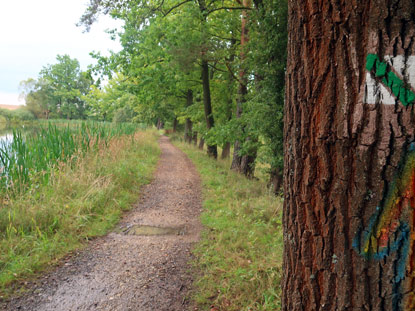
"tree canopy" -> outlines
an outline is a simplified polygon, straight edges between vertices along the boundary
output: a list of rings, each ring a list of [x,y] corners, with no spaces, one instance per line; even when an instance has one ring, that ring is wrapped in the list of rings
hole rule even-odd
[[[248,175],[252,173],[256,163],[264,163],[271,177],[271,182],[277,192],[282,180],[282,126],[284,83],[287,37],[287,0],[259,1],[207,1],[203,0],[125,1],[91,0],[89,6],[79,23],[87,29],[103,13],[125,22],[123,28],[112,33],[118,35],[123,48],[120,52],[107,57],[97,56],[99,65],[95,68],[97,72],[122,75],[124,79],[118,81],[122,88],[137,99],[129,106],[133,111],[136,118],[154,123],[187,123],[186,132],[191,127],[191,133],[187,133],[187,138],[197,135],[205,141],[210,155],[217,156],[217,146],[222,147],[225,157],[229,155],[230,146],[235,143],[235,156],[239,159],[239,171]],[[246,172],[241,168],[244,158],[248,159]]]
[[[118,37],[122,46],[121,51],[107,56],[90,53],[98,62],[86,72],[82,71],[77,60],[65,55],[58,55],[56,64],[47,65],[41,71],[37,79],[29,79],[21,83],[22,92],[26,99],[28,108],[38,117],[48,118],[52,117],[72,119],[88,118],[107,121],[133,121],[159,125],[184,126],[187,141],[194,141],[198,138],[207,145],[208,154],[216,158],[219,146],[222,150],[222,158],[229,157],[232,144],[234,148],[232,168],[252,178],[256,165],[260,163],[270,176],[273,191],[277,192],[282,180],[282,119],[287,37],[287,0],[260,1],[172,0],[153,1],[145,0],[128,1],[116,0],[90,0],[89,6],[78,23],[87,30],[103,13],[123,22],[122,28],[108,31],[113,38]]]
[[[37,80],[32,78],[21,82],[20,87],[28,108],[33,113],[38,117],[45,117],[43,118],[56,117],[70,119],[82,119],[86,117],[88,108],[82,97],[90,92],[90,87],[94,82],[89,72],[85,72],[81,71],[79,62],[75,59],[71,59],[69,55],[57,55],[57,64],[51,64],[44,66],[40,72]]]

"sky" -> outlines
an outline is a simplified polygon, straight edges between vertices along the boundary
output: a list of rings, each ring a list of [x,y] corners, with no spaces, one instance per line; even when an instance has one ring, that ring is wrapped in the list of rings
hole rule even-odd
[[[75,26],[87,6],[88,0],[15,0],[11,1],[1,0],[0,5],[0,104],[16,105],[25,103],[19,97],[19,82],[31,78],[37,78],[39,73],[43,66],[56,63],[56,56],[66,54],[79,61],[83,70],[95,61],[88,54],[93,51],[99,51],[106,56],[109,50],[117,51],[121,49],[119,42],[113,42],[104,30],[120,27],[120,23],[105,16],[100,17],[98,23],[94,24],[89,33],[83,33],[83,28]]]

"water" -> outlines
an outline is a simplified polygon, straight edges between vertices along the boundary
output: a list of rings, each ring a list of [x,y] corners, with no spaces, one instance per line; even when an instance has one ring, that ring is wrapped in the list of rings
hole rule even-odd
[[[137,225],[129,225],[125,227],[120,229],[119,231],[127,235],[146,236],[172,235],[182,235],[186,234],[186,228],[182,226],[180,227],[161,227],[144,225],[140,225],[136,224]]]
[[[15,127],[1,126],[3,124],[0,124],[0,142],[0,146],[4,144],[8,145],[12,142],[13,138],[13,130],[19,130],[23,132],[31,132],[35,131],[35,127],[29,126],[21,126]]]
[[[0,143],[4,143],[9,144],[13,140],[13,136],[11,132],[10,133],[4,134],[0,136]]]

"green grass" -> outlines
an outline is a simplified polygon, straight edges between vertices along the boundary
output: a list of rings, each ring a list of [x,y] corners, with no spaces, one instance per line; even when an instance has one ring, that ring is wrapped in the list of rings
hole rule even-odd
[[[149,182],[160,153],[157,141],[158,135],[153,131],[137,132],[133,137],[127,136],[112,139],[107,146],[100,146],[95,152],[87,152],[84,157],[77,159],[75,163],[61,163],[52,169],[48,184],[36,184],[21,195],[5,199],[0,210],[0,295],[9,295],[13,290],[14,281],[24,279],[54,263],[67,253],[82,246],[92,237],[103,235],[118,222],[123,211],[128,210],[138,198],[140,186]]]
[[[188,155],[196,166],[201,175],[203,186],[203,201],[204,211],[202,215],[202,222],[204,226],[202,237],[195,250],[195,267],[200,273],[196,280],[193,298],[199,310],[225,310],[229,311],[266,310],[280,310],[280,284],[282,261],[283,243],[281,219],[282,205],[282,199],[269,194],[265,183],[257,180],[248,180],[240,175],[230,171],[227,161],[215,161],[207,157],[205,152],[201,152],[192,146],[176,141],[175,143]]]

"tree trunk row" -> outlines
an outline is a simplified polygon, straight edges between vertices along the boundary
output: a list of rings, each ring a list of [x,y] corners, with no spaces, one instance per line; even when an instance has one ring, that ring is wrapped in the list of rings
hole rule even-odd
[[[185,122],[185,126],[184,141],[190,144],[192,142],[193,136],[193,126],[192,122],[190,118],[186,118]],[[186,106],[187,108],[191,106],[193,103],[193,93],[191,89],[188,89],[187,93],[187,97]]]
[[[247,86],[248,83],[246,69],[244,68],[245,54],[244,48],[249,40],[247,23],[248,21],[248,14],[247,10],[242,10],[241,35],[241,59],[242,65],[239,74],[239,81],[236,114],[236,119],[241,119],[243,111],[243,106],[246,101],[246,97],[248,93]],[[239,172],[248,177],[253,177],[255,168],[256,150],[250,150],[241,155],[241,142],[239,138],[235,142],[234,146],[233,161],[232,159],[231,169]],[[251,7],[251,0],[244,0],[242,4],[246,7]],[[245,133],[245,126],[242,124],[241,133],[243,137]]]

